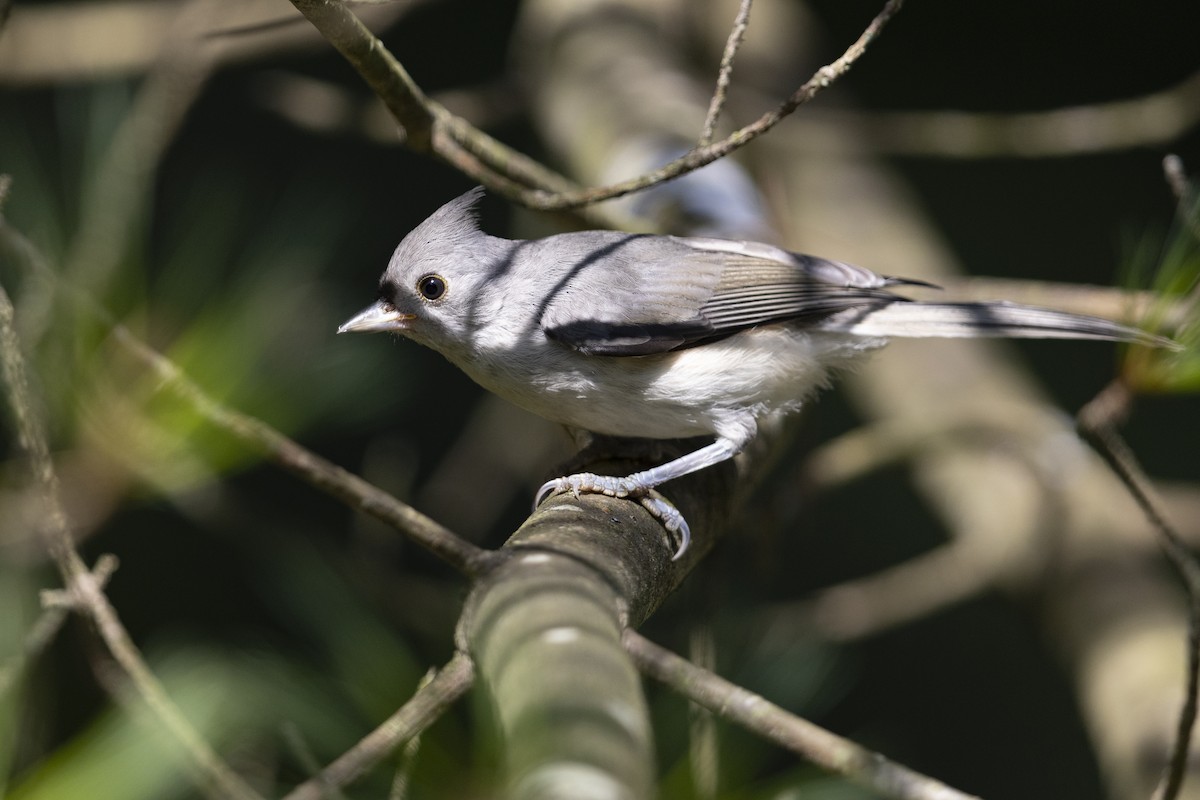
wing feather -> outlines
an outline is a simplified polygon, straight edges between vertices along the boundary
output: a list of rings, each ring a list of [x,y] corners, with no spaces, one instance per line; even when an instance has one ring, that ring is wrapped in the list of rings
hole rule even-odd
[[[855,266],[794,253],[760,243],[696,238],[625,236],[602,245],[606,252],[602,270],[584,268],[574,273],[541,317],[546,335],[585,353],[603,355],[648,355],[693,346],[755,326],[786,321],[812,323],[850,309],[876,307],[901,299],[884,288],[902,282]]]

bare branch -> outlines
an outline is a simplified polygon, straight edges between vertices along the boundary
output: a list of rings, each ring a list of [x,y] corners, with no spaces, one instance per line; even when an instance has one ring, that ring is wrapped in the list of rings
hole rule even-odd
[[[817,449],[787,485],[804,485],[819,490],[861,477],[868,472],[900,461],[952,450],[967,456],[989,457],[1012,478],[1028,488],[1033,500],[1030,514],[1012,514],[1002,524],[1004,536],[993,525],[961,530],[955,538],[911,560],[823,589],[813,599],[779,605],[770,610],[770,619],[807,620],[832,640],[849,640],[870,636],[926,616],[995,586],[1030,579],[1052,550],[1053,536],[1066,512],[1061,492],[1047,466],[1030,455],[1024,431],[1038,422],[1015,412],[1007,419],[991,423],[975,420],[931,419],[922,424],[895,425],[880,423],[855,430]]]
[[[333,0],[292,0],[293,4],[329,41],[358,72],[404,128],[406,145],[417,152],[435,155],[474,180],[510,198],[524,202],[531,185],[550,192],[569,192],[576,186],[566,178],[502,143],[452,113],[424,94],[402,65],[344,4]],[[614,227],[629,227],[629,221],[611,210],[593,209],[583,214],[591,220]]]
[[[711,144],[715,128],[725,103],[733,69],[733,63],[749,23],[749,17],[753,0],[741,0],[738,12],[726,43],[719,68],[717,81],[699,140],[697,145],[704,146]]]
[[[254,448],[291,473],[350,506],[373,516],[400,531],[451,565],[468,575],[478,574],[486,568],[491,553],[466,541],[449,530],[370,483],[317,455],[262,421],[234,410],[218,402],[197,385],[176,365],[137,337],[83,294],[59,284],[77,304],[109,325],[111,337],[158,377],[160,390],[169,390],[188,403],[205,419],[248,446]],[[36,270],[49,279],[58,280],[40,254],[26,238],[0,218],[0,235],[22,251]]]
[[[262,421],[222,405],[187,377],[178,366],[140,340],[121,324],[112,328],[112,337],[160,378],[162,388],[172,392],[186,401],[209,422],[265,455],[277,464],[306,482],[343,502],[392,526],[452,566],[469,575],[476,574],[485,568],[491,553],[466,541],[449,530],[356,475],[324,459]]]
[[[642,622],[669,596],[725,529],[734,469],[728,462],[673,482],[670,497],[692,524],[694,544],[678,561],[672,560],[675,546],[658,521],[633,501],[596,494],[554,496],[541,505],[498,552],[499,565],[475,584],[463,608],[456,636],[459,647],[475,658],[481,687],[491,701],[503,745],[503,760],[513,797],[576,797],[581,780],[608,797],[650,797],[654,784],[653,736],[641,681],[620,640],[623,627]],[[590,468],[622,474],[647,462],[585,461]],[[615,444],[610,440],[596,448],[601,452]]]
[[[41,489],[45,523],[42,528],[48,549],[76,606],[92,620],[105,644],[135,688],[137,694],[163,725],[181,744],[207,784],[206,788],[214,797],[260,800],[260,796],[221,760],[217,754],[187,720],[147,665],[102,589],[101,582],[106,568],[100,567],[97,574],[90,572],[74,547],[61,500],[58,480],[41,418],[36,411],[14,325],[14,310],[6,292],[0,286],[0,360],[8,389],[7,393],[22,444],[31,457],[34,476]]]
[[[1021,158],[1056,158],[1168,145],[1200,125],[1200,71],[1172,86],[1140,96],[1093,104],[1068,106],[1042,111],[1008,113],[948,110],[912,111],[881,111],[825,108],[796,120],[786,137],[788,149],[798,154],[844,153],[848,146],[877,154],[891,154],[954,159]]]
[[[628,181],[594,189],[575,190],[567,180],[488,136],[426,97],[398,61],[343,4],[329,0],[292,0],[293,4],[314,24],[358,71],[406,129],[412,149],[436,154],[474,179],[524,205],[541,210],[571,209],[635,192],[691,172],[728,155],[763,134],[845,74],[862,55],[902,5],[903,0],[889,0],[856,41],[839,58],[820,69],[777,108],[719,142],[697,148],[657,170]]]
[[[845,777],[852,782],[898,800],[979,800],[929,777],[925,776],[791,714],[761,697],[693,664],[687,660],[646,639],[628,628],[622,636],[625,648],[643,672],[725,719],[806,758],[822,768]]]
[[[19,4],[9,23],[0,50],[0,85],[23,86],[86,82],[134,77],[153,69],[161,60],[164,46],[189,0],[160,0],[150,3],[133,0],[59,0],[53,3]],[[240,62],[261,61],[282,53],[312,50],[325,43],[321,36],[289,9],[273,0],[239,0],[222,4],[198,32],[221,65]],[[370,25],[387,26],[427,0],[409,0],[402,2],[355,4]],[[11,2],[0,3],[1,15]]]
[[[46,607],[23,638],[21,649],[0,664],[0,698],[4,697],[13,686],[17,685],[25,665],[38,657],[54,638],[67,618],[68,609],[64,607]]]
[[[323,800],[330,789],[347,785],[394,750],[427,728],[440,717],[445,710],[470,689],[474,681],[474,668],[470,658],[460,651],[429,681],[419,688],[405,704],[378,727],[328,766],[318,775],[298,786],[285,796],[284,800]]]
[[[1154,800],[1177,800],[1188,771],[1191,736],[1200,706],[1200,564],[1191,553],[1180,535],[1166,518],[1146,476],[1132,451],[1116,427],[1127,417],[1133,398],[1128,388],[1118,380],[1111,383],[1079,411],[1077,418],[1079,432],[1099,453],[1125,486],[1155,530],[1163,550],[1182,576],[1188,597],[1187,674],[1185,696],[1180,712],[1171,754],[1162,781],[1154,793]]]
[[[885,25],[901,8],[903,0],[889,0],[859,37],[838,59],[822,67],[784,102],[752,123],[741,128],[719,142],[693,149],[683,156],[650,173],[612,185],[573,192],[553,193],[545,191],[524,192],[515,199],[531,207],[544,210],[565,209],[623,196],[681,176],[721,159],[767,132],[802,105],[806,104],[847,72],[881,33]]]
[[[429,152],[436,114],[430,101],[400,63],[344,4],[335,0],[292,0],[295,6],[355,68],[379,98],[385,103],[396,119],[404,127],[410,147],[420,152]]]

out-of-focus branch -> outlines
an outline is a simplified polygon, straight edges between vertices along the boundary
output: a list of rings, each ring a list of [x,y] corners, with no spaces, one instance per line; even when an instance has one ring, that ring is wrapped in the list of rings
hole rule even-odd
[[[873,19],[856,41],[849,46],[839,58],[817,70],[815,74],[782,103],[753,122],[739,129],[720,141],[694,149],[660,168],[638,177],[606,186],[579,191],[554,193],[543,191],[527,192],[516,198],[530,207],[549,210],[568,208],[623,196],[676,178],[719,160],[766,133],[801,106],[807,103],[849,71],[900,8],[904,0],[888,0],[884,7]]]
[[[71,240],[63,269],[68,283],[86,294],[105,290],[126,254],[137,222],[144,214],[161,158],[214,67],[217,49],[204,46],[200,33],[217,10],[219,0],[186,0],[177,10],[163,36],[154,66],[139,88],[129,111],[122,119],[101,160],[82,204],[78,228]],[[38,343],[51,320],[52,297],[45,295],[25,299],[24,335],[32,345]]]
[[[955,159],[1012,158],[1051,158],[1161,146],[1178,139],[1200,123],[1200,71],[1171,87],[1132,99],[1024,113],[998,113],[955,111],[880,111],[822,108],[793,121],[784,139],[796,154],[815,155],[844,152],[849,145],[870,153]],[[850,140],[845,137],[846,130],[855,131]]]
[[[96,317],[109,326],[111,338],[159,378],[159,390],[170,391],[188,403],[207,421],[305,481],[356,509],[375,517],[400,531],[465,574],[476,574],[486,568],[490,553],[462,539],[449,530],[361,478],[322,458],[260,420],[233,410],[217,401],[196,384],[175,364],[138,338],[89,299],[54,279],[53,273],[30,242],[0,217],[0,237],[20,251],[36,270],[75,300],[82,311]]]
[[[102,585],[112,565],[100,564],[96,573],[89,570],[74,547],[60,496],[58,481],[44,428],[31,392],[14,324],[14,309],[5,291],[0,286],[0,360],[7,389],[6,395],[15,418],[21,443],[29,455],[33,474],[43,503],[43,532],[48,550],[63,579],[66,595],[72,608],[89,618],[140,698],[182,746],[201,775],[207,791],[214,797],[261,800],[260,796],[221,760],[219,756],[185,718],[150,669],[104,593]]]
[[[19,5],[12,14],[9,27],[0,38],[0,84],[30,85],[110,79],[149,71],[160,59],[164,45],[188,0],[157,0],[151,3],[134,0],[62,0],[58,2]],[[274,0],[234,0],[223,4],[199,33],[220,64],[257,60],[283,52],[315,49],[325,42],[305,21]],[[403,2],[357,4],[364,19],[373,26],[385,27],[427,0],[407,0]]]
[[[803,466],[801,474],[785,481],[783,485],[803,485],[818,492],[832,483],[841,483],[891,463],[955,451],[996,462],[991,489],[999,496],[1033,494],[1035,501],[1029,513],[1012,514],[1003,524],[969,530],[927,553],[877,572],[823,589],[811,599],[773,607],[765,623],[768,629],[786,620],[806,622],[831,639],[846,640],[875,635],[890,628],[925,617],[939,609],[956,604],[991,587],[1026,583],[1053,549],[1053,535],[1067,513],[1047,466],[1029,455],[1029,431],[1039,429],[1039,421],[1014,414],[1011,418],[986,424],[977,419],[956,421],[931,418],[926,424],[894,425],[883,422],[853,431],[816,450]]]
[[[763,134],[845,74],[862,55],[902,5],[902,0],[889,0],[856,41],[839,58],[820,69],[777,108],[718,142],[700,147],[650,173],[610,186],[579,190],[557,174],[492,139],[428,99],[402,66],[344,5],[330,0],[292,0],[293,4],[314,24],[359,72],[406,129],[410,145],[417,151],[434,153],[485,185],[527,206],[544,210],[563,210],[618,197],[676,178],[719,160]]]
[[[1078,427],[1085,438],[1101,455],[1125,486],[1155,530],[1163,550],[1182,576],[1187,593],[1189,614],[1186,685],[1184,700],[1181,705],[1175,737],[1163,778],[1154,795],[1154,800],[1174,800],[1178,797],[1188,770],[1190,743],[1200,701],[1200,564],[1191,553],[1182,538],[1168,520],[1133,452],[1116,428],[1129,414],[1133,398],[1128,388],[1119,381],[1114,381],[1084,406],[1077,416]]]
[[[248,87],[259,104],[303,130],[320,134],[357,135],[379,145],[404,145],[405,135],[387,109],[373,97],[354,92],[336,83],[298,74],[274,70],[263,72],[250,78]],[[509,80],[501,79],[481,86],[436,92],[431,99],[443,105],[454,115],[470,117],[478,127],[489,128],[512,121],[524,112],[515,88]]]
[[[1184,619],[1171,578],[1154,559],[1131,557],[1126,542],[1146,524],[1105,466],[1084,447],[1061,413],[1047,404],[998,343],[974,341],[898,342],[844,382],[851,397],[868,417],[919,429],[932,414],[958,419],[1033,421],[1019,445],[1043,465],[1068,513],[1045,557],[1029,564],[1026,580],[1036,580],[1046,628],[1044,639],[1059,648],[1078,682],[1079,702],[1114,797],[1146,797],[1151,789],[1142,784],[1146,753],[1164,739],[1164,724],[1174,724],[1174,664],[1163,659],[1180,640]],[[808,159],[786,174],[791,236],[816,252],[835,252],[851,263],[887,263],[893,272],[944,284],[951,260],[914,211],[915,205],[880,166],[860,156],[870,149],[850,140],[840,158]],[[1030,529],[1043,490],[1025,476],[1018,482],[1006,463],[982,450],[958,447],[921,452],[912,462],[914,482],[953,537],[993,536],[999,547],[1012,533]],[[769,158],[773,147],[789,148],[783,137],[763,142]],[[785,153],[777,154],[780,163],[791,163]]]
[[[343,502],[348,506],[373,516],[399,530],[415,542],[466,574],[476,574],[485,568],[489,560],[489,552],[465,541],[447,529],[354,474],[322,458],[260,420],[236,411],[218,402],[192,381],[172,362],[137,338],[125,326],[117,325],[112,328],[113,339],[160,378],[161,386],[187,402],[210,423],[262,453],[278,465],[310,484]]]
[[[802,756],[822,768],[890,798],[901,800],[979,800],[937,780],[921,774],[819,727],[728,681],[653,643],[632,630],[625,630],[622,640],[626,649],[643,672],[728,721],[735,723],[776,744]]]
[[[55,637],[66,620],[68,609],[61,607],[46,607],[24,636],[20,650],[14,653],[0,663],[0,699],[4,698],[14,685],[18,685],[26,664],[36,659]]]
[[[317,775],[286,794],[283,800],[322,800],[333,790],[351,783],[397,748],[421,733],[436,721],[450,706],[470,689],[474,680],[474,669],[470,658],[459,651],[428,681],[421,686],[405,704],[377,728],[340,756]]]

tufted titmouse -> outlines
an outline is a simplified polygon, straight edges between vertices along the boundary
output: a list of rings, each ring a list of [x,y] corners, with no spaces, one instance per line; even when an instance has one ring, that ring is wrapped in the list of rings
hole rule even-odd
[[[438,351],[483,387],[540,416],[574,428],[607,435],[661,439],[711,435],[715,442],[660,466],[623,477],[579,473],[549,481],[538,491],[536,504],[556,492],[594,492],[639,498],[681,540],[676,559],[687,549],[691,533],[679,512],[652,490],[658,485],[733,457],[755,436],[758,421],[769,414],[795,411],[836,369],[885,344],[888,337],[1005,337],[1116,340],[1162,345],[1167,341],[1103,319],[1002,302],[932,303],[907,300],[890,289],[922,282],[882,276],[864,268],[794,253],[757,242],[592,231],[561,234],[535,240],[507,240],[482,233],[473,210],[483,191],[479,187],[444,205],[401,241],[381,279],[377,301],[341,326],[337,332],[395,331]]]

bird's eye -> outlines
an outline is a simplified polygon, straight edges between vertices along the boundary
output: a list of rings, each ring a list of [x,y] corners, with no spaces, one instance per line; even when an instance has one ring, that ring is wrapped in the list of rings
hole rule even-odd
[[[417,289],[421,296],[427,300],[436,300],[440,298],[445,294],[447,287],[445,279],[438,275],[434,274],[429,274],[420,278],[417,284]]]

